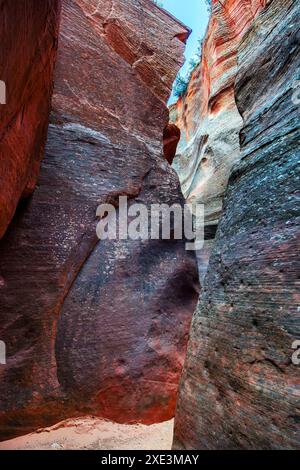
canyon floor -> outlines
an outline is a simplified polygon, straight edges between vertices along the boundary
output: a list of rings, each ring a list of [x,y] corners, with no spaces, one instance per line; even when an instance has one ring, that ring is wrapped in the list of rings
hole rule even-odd
[[[0,450],[167,450],[171,449],[173,436],[173,428],[174,424],[173,420],[158,424],[148,426],[144,425],[123,425],[103,420],[96,418],[90,417],[68,420],[60,423],[52,427],[42,429],[36,432],[0,443]]]

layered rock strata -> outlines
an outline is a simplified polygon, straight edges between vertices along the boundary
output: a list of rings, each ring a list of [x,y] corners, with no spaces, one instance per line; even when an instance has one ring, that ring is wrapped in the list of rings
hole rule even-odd
[[[200,63],[193,71],[186,93],[171,108],[170,119],[181,130],[181,137],[173,165],[179,176],[183,193],[188,202],[196,202],[205,206],[206,242],[204,248],[199,254],[199,263],[200,275],[203,282],[217,227],[223,206],[222,202],[232,168],[240,159],[239,133],[243,124],[240,114],[237,108],[234,93],[234,84],[237,72],[237,51],[243,36],[265,4],[265,0],[212,0],[212,14],[202,48],[202,55]]]
[[[299,229],[300,217],[298,201],[299,193],[299,104],[295,96],[294,82],[299,76],[300,54],[300,3],[292,0],[274,0],[269,2],[244,37],[238,49],[238,71],[234,95],[244,124],[240,135],[241,157],[231,176],[225,202],[224,214],[221,219],[201,298],[193,320],[187,358],[181,383],[175,426],[174,448],[179,449],[300,449],[300,414],[299,405],[300,371],[293,358],[293,343],[300,337],[299,320]]]
[[[143,203],[149,208],[152,203],[183,204],[178,178],[163,156],[163,130],[168,122],[168,111],[165,105],[174,78],[183,60],[184,42],[190,31],[148,0],[63,0],[53,99],[46,153],[42,164],[38,187],[31,198],[19,208],[12,224],[0,245],[1,277],[0,337],[7,343],[7,365],[0,369],[0,423],[2,437],[17,435],[38,427],[54,423],[66,417],[91,414],[126,423],[137,422],[150,423],[165,420],[173,416],[179,378],[185,354],[188,331],[198,292],[197,272],[194,254],[186,252],[184,240],[98,240],[96,236],[96,211],[99,203],[111,203],[118,209],[118,196],[128,196],[128,204]]]

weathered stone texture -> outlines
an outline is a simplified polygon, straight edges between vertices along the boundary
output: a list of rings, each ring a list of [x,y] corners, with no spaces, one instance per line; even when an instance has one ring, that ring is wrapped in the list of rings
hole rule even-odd
[[[254,19],[265,4],[265,0],[212,0],[212,14],[205,39],[203,44],[201,61],[192,74],[186,94],[170,109],[171,121],[177,125],[182,133],[173,165],[179,176],[183,193],[188,202],[196,202],[205,205],[205,224],[208,231],[212,230],[213,234],[206,237],[207,241],[204,247],[199,254],[199,270],[205,274],[215,230],[222,213],[224,195],[232,168],[240,159],[239,133],[243,124],[241,117],[236,105],[234,93],[234,84],[237,72],[237,51],[243,35],[251,25]]]
[[[186,93],[176,104],[171,107],[171,118],[181,131],[181,137],[174,166],[179,175],[184,195],[187,200],[206,204],[206,223],[212,225],[218,223],[222,210],[222,201],[232,167],[240,159],[239,133],[243,123],[235,103],[234,87],[237,71],[237,51],[242,38],[265,3],[265,0],[225,0],[221,2],[213,0],[213,10],[206,36],[203,45],[201,62],[194,70]]]
[[[15,212],[20,198],[29,196],[34,189],[39,172],[40,161],[43,156],[47,132],[54,67],[56,51],[59,20],[59,0],[47,0],[43,1],[29,0],[0,0],[0,80],[5,83],[6,95],[6,104],[0,104],[0,239],[4,234]]]
[[[300,52],[300,6],[297,0],[274,0],[269,2],[243,40],[238,51],[238,73],[235,89],[237,105],[243,120],[241,135],[241,161],[234,169],[226,196],[224,214],[220,222],[206,280],[193,322],[187,357],[181,384],[175,427],[174,448],[179,449],[300,449],[299,367],[292,363],[292,342],[300,337],[299,318],[299,221],[299,106],[293,98],[295,79],[299,78]]]
[[[48,425],[69,416],[93,414],[124,422],[156,422],[173,417],[178,384],[186,348],[188,330],[198,291],[196,265],[193,254],[186,252],[184,241],[98,241],[96,237],[96,208],[102,201],[117,204],[119,195],[128,195],[131,202],[152,203],[183,203],[177,176],[163,157],[163,131],[168,121],[168,111],[165,104],[172,82],[183,59],[184,40],[190,32],[148,0],[113,1],[109,0],[64,0],[63,4],[52,108],[46,153],[42,165],[38,188],[25,206],[21,207],[0,246],[1,270],[1,305],[0,312],[1,338],[7,342],[8,359],[7,366],[1,370],[0,397],[1,436],[16,435],[42,425]]]

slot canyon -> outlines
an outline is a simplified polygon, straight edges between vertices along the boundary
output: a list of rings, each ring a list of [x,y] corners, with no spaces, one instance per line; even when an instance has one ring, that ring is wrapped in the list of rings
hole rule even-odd
[[[27,434],[33,442],[42,431],[49,434],[77,427],[96,438],[94,422],[100,422],[99,433],[108,433],[104,423],[110,422],[127,435],[139,428],[146,437],[164,425],[173,450],[264,449],[300,449],[300,366],[292,361],[294,341],[300,340],[299,183],[300,102],[294,85],[300,82],[300,5],[298,0],[212,0],[210,17],[199,60],[191,72],[186,89],[173,104],[167,105],[177,73],[184,63],[185,47],[192,30],[152,0],[43,0],[0,0],[0,80],[6,84],[6,103],[0,105],[0,339],[6,347],[6,361],[0,364],[0,449],[16,448]],[[187,250],[185,237],[177,238],[173,222],[170,239],[99,239],[96,232],[99,204],[112,205],[120,215],[119,196],[127,197],[129,206],[163,204],[184,208],[186,203],[204,205],[204,247],[197,251]]]

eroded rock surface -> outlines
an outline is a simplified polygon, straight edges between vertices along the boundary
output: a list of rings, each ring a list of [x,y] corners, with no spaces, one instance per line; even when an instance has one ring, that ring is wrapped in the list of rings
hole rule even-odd
[[[205,39],[203,45],[201,62],[194,70],[186,93],[175,105],[171,106],[170,118],[177,125],[181,132],[181,137],[173,165],[179,176],[183,193],[188,202],[196,202],[205,206],[206,242],[204,247],[199,254],[199,265],[202,279],[205,274],[217,225],[222,213],[224,195],[232,168],[240,159],[239,133],[242,127],[243,122],[236,105],[234,93],[234,84],[237,72],[237,51],[243,36],[265,4],[265,0],[212,0],[212,14]]]
[[[198,287],[196,266],[193,254],[185,251],[184,241],[99,241],[96,237],[96,210],[99,203],[110,202],[117,205],[118,195],[127,195],[132,203],[183,203],[177,176],[163,157],[163,130],[168,122],[168,111],[165,105],[173,81],[183,59],[184,41],[189,33],[187,29],[148,0],[113,1],[109,0],[63,0],[52,109],[46,152],[42,165],[38,188],[25,206],[21,207],[0,246],[1,270],[1,307],[0,311],[1,339],[7,342],[7,365],[1,368],[0,399],[1,437],[12,436],[77,415],[91,414],[129,423],[134,422],[153,423],[173,417],[179,377],[183,362],[191,317],[197,300]]]
[[[259,16],[238,49],[238,72],[235,90],[235,95],[239,111],[243,119],[243,128],[241,132],[241,160],[232,174],[225,202],[224,214],[220,222],[206,280],[193,322],[187,357],[182,380],[175,423],[175,449],[295,449],[300,447],[299,366],[292,363],[292,344],[299,336],[299,226],[300,218],[297,198],[299,194],[299,105],[294,98],[294,80],[298,78],[300,61],[299,46],[300,5],[296,0],[272,0]]]
[[[47,0],[43,1],[27,0],[20,1],[0,0],[0,79],[3,83],[3,92],[6,96],[6,104],[0,104],[0,239],[4,234],[14,214],[20,198],[29,196],[34,189],[39,172],[40,162],[44,152],[47,130],[57,42],[59,19],[59,0]]]

